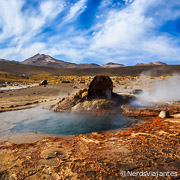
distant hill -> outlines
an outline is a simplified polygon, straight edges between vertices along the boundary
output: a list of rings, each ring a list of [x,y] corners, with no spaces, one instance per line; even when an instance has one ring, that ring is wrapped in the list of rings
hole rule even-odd
[[[22,64],[34,65],[43,66],[45,66],[60,67],[65,68],[95,68],[100,67],[99,65],[95,64],[78,64],[67,62],[60,60],[54,58],[48,55],[40,54],[39,53],[35,55],[34,56],[27,59],[22,62]]]
[[[150,62],[146,64],[144,63],[138,63],[134,66],[148,66],[161,65],[167,65],[167,64],[163,62],[158,61],[156,62]]]
[[[91,76],[99,75],[120,76],[135,76],[139,75],[143,72],[144,73],[148,72],[149,75],[155,76],[166,75],[170,75],[175,73],[179,73],[180,75],[180,65],[176,65],[158,66],[130,66],[111,68],[68,68],[56,67],[46,66],[28,65],[14,62],[10,61],[0,61],[0,71],[5,72],[13,73],[21,75],[24,74],[29,75],[38,74],[40,75],[45,74],[60,75],[64,75]]]
[[[12,60],[0,59],[0,61],[8,61],[22,64],[27,65],[45,66],[57,67],[66,68],[101,68],[111,68],[126,67],[124,66],[126,65],[112,62],[107,62],[109,63],[100,66],[100,65],[93,63],[88,63],[90,64],[85,63],[83,64],[79,64],[68,62],[61,60],[56,59],[48,55],[38,53],[38,54],[35,55],[29,58],[24,60],[23,62],[20,62]],[[163,62],[158,61],[156,62],[142,63],[138,63],[134,66],[155,66],[157,65],[162,66],[167,65],[167,64]]]
[[[101,66],[97,64],[93,63],[89,63],[91,64],[77,64],[77,67],[80,68],[100,68]]]
[[[39,53],[35,55],[34,56],[27,59],[22,62],[22,64],[34,65],[45,66],[63,67],[74,67],[78,66],[74,63],[71,63],[60,60],[58,60],[48,55],[40,54]]]
[[[0,59],[0,61],[9,61],[5,59],[4,59]]]
[[[8,61],[12,62],[19,63],[19,61],[12,60],[0,59],[0,61]]]
[[[124,67],[124,64],[121,64],[110,62],[109,63],[102,65],[102,67],[107,68],[111,68],[120,67]]]

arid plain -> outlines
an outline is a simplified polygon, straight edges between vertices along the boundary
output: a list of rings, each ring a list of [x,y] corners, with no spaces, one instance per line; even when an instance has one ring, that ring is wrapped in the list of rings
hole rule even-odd
[[[133,123],[122,129],[111,130],[99,132],[93,132],[89,134],[71,136],[67,137],[37,133],[31,133],[27,136],[19,135],[9,138],[9,142],[5,139],[0,144],[0,179],[98,179],[127,179],[130,177],[123,177],[125,172],[163,172],[161,179],[172,178],[179,178],[180,153],[179,139],[180,131],[179,132],[180,124],[180,109],[179,102],[172,98],[158,99],[158,88],[165,96],[167,92],[163,90],[174,85],[179,82],[179,75],[152,76],[146,74],[142,76],[111,76],[113,84],[113,92],[123,95],[128,95],[138,97],[138,101],[134,101],[129,105],[122,105],[121,109],[124,115],[132,117],[136,119]],[[47,85],[39,85],[42,79],[37,77],[31,79],[18,81],[16,80],[2,83],[0,97],[0,112],[29,108],[37,106],[46,107],[54,103],[58,102],[61,98],[70,96],[81,89],[88,87],[94,76],[46,76],[48,83]],[[163,110],[168,112],[169,116],[161,118],[158,114]],[[138,91],[142,89],[145,94],[139,98]],[[173,89],[169,88],[168,91],[174,91],[178,88]],[[145,175],[141,179],[148,179]],[[152,174],[149,178],[155,178]],[[157,101],[150,102],[155,98]],[[134,175],[134,179],[139,178]],[[144,108],[138,108],[139,105]]]

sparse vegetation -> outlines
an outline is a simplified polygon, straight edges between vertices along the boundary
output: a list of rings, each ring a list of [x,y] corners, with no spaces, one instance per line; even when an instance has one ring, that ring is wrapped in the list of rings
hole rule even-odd
[[[16,81],[21,82],[27,82],[31,83],[36,82],[34,80],[30,79],[27,77],[23,75],[19,75],[11,73],[4,72],[0,72],[0,82],[12,81],[13,83],[13,81],[16,82]]]
[[[25,74],[29,76],[35,76],[33,75],[44,76],[46,75],[51,76],[49,75],[58,76],[93,76],[98,75],[119,76],[130,76],[137,77],[143,72],[148,72],[150,77],[151,76],[171,75],[174,73],[180,73],[180,65],[176,65],[158,66],[132,66],[113,68],[63,68],[44,66],[40,66],[26,65],[12,62],[8,61],[0,61],[0,71],[5,72],[14,73],[20,75]]]

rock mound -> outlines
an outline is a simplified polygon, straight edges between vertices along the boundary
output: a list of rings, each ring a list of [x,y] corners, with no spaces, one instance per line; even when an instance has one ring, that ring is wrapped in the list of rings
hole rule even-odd
[[[88,95],[87,98],[88,100],[97,99],[111,99],[113,87],[113,83],[109,76],[95,76],[91,83],[90,84],[88,91]]]
[[[87,101],[86,101],[79,103],[73,107],[72,106],[72,110],[71,108],[72,112],[91,112],[106,111],[112,109],[114,109],[116,104],[116,103],[110,100],[102,99],[95,99],[97,100]]]
[[[77,104],[86,100],[87,99],[88,89],[86,88],[81,90],[80,90],[76,93],[68,97],[64,98],[61,99],[53,108],[54,111],[60,111],[58,112],[65,111],[71,111],[71,108]]]
[[[115,112],[120,106],[118,105],[128,103],[132,98],[133,97],[126,96],[122,96],[112,92],[113,88],[113,83],[109,76],[96,76],[90,84],[89,88],[87,88],[80,90],[74,94],[68,97],[62,99],[53,106],[51,107],[54,111],[63,112],[71,111],[74,112],[95,112],[93,113],[100,112],[105,112],[109,111],[110,112]]]

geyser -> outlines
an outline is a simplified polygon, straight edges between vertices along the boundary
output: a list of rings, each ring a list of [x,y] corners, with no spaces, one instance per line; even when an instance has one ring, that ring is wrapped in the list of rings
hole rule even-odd
[[[155,83],[152,89],[153,90],[144,90],[141,94],[137,95],[137,99],[132,103],[133,105],[146,106],[152,106],[159,103],[164,103],[174,101],[180,101],[180,80],[179,75],[174,75],[170,78],[165,80],[163,80],[160,82]]]
[[[80,90],[68,97],[60,99],[58,102],[50,107],[53,110],[59,112],[78,112],[85,113],[83,112],[96,113],[104,113],[108,111],[111,112],[119,111],[120,105],[129,103],[132,99],[134,97],[127,95],[119,95],[113,92],[112,93],[113,87],[113,83],[110,77],[100,75],[102,76],[95,76],[91,83],[90,82],[90,86],[84,89]]]

